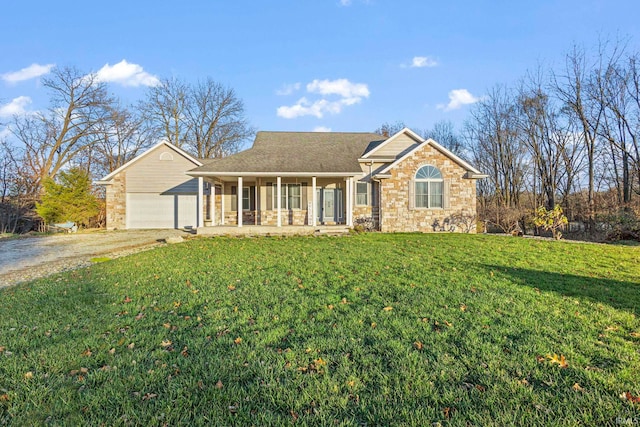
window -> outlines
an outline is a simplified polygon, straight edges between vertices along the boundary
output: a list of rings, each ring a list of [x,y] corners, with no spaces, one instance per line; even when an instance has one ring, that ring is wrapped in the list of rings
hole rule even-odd
[[[436,167],[428,165],[420,168],[417,172],[415,178],[415,208],[443,208],[443,191],[444,183],[441,172]]]
[[[248,187],[243,187],[242,196],[242,209],[245,210],[249,210],[250,208],[250,188]]]
[[[242,187],[242,207],[243,211],[255,210],[255,186],[251,186],[247,187]],[[237,194],[237,186],[231,186],[231,211],[237,211],[237,201],[238,203]]]
[[[302,195],[301,184],[281,184],[281,209],[302,209]],[[272,208],[277,210],[277,184],[273,183],[272,186]]]
[[[367,182],[356,182],[356,206],[367,206],[369,203],[369,190],[369,186]]]

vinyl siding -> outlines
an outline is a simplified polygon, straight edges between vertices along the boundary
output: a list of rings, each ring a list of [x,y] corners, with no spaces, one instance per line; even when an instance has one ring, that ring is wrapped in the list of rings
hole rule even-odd
[[[385,156],[398,158],[405,154],[419,145],[419,143],[412,138],[405,134],[401,134],[394,140],[382,147],[373,154],[377,157],[385,157]]]
[[[192,162],[167,146],[161,145],[134,164],[127,169],[126,181],[126,188],[128,193],[190,194],[196,194],[198,190],[197,179],[186,175],[185,172],[198,166]],[[170,160],[160,160],[161,157],[172,159]]]

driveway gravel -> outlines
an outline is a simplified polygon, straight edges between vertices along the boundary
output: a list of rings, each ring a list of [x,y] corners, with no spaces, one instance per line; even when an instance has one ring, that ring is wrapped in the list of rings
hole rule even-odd
[[[180,230],[124,230],[120,231],[104,231],[69,234],[60,234],[48,236],[35,236],[6,239],[0,239],[0,287],[10,286],[21,282],[43,277],[59,272],[85,267],[92,264],[91,259],[95,257],[103,257],[115,258],[148,249],[165,244],[166,239],[177,236],[186,237],[190,233]]]

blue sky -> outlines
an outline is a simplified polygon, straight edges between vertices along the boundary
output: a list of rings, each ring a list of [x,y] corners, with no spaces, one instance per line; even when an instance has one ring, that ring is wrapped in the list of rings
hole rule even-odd
[[[547,66],[561,63],[564,54],[575,42],[594,49],[599,38],[628,37],[634,50],[640,41],[640,2],[608,0],[471,1],[339,0],[134,1],[85,2],[37,0],[5,2],[0,15],[0,119],[6,122],[11,114],[47,108],[47,96],[38,79],[52,66],[74,66],[85,72],[98,72],[125,104],[143,98],[147,86],[161,78],[175,76],[192,82],[208,77],[234,88],[245,103],[248,120],[259,130],[292,130],[372,131],[384,122],[404,121],[409,126],[424,129],[445,118],[461,126],[473,103],[497,83],[512,84],[540,63]]]

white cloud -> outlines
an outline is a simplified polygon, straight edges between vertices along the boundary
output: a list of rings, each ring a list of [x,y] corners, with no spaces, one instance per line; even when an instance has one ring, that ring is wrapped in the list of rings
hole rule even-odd
[[[43,75],[48,74],[55,65],[56,64],[50,64],[42,65],[34,63],[29,66],[18,71],[5,73],[0,76],[5,82],[11,83],[15,83],[26,80],[39,77]]]
[[[313,132],[331,132],[331,128],[323,126],[318,126],[313,129]]]
[[[466,89],[457,89],[455,90],[451,90],[448,95],[449,99],[448,105],[440,104],[436,107],[439,109],[443,109],[445,111],[449,111],[458,109],[465,105],[472,104],[478,102],[480,98],[475,97]]]
[[[140,86],[156,86],[160,84],[160,80],[155,76],[145,71],[142,66],[122,60],[122,61],[112,66],[107,63],[96,73],[97,80],[105,82],[112,82],[120,84],[124,86],[131,86],[135,87]]]
[[[281,89],[276,90],[276,94],[280,96],[285,96],[290,95],[299,90],[301,86],[302,85],[298,82],[296,83],[290,84],[286,84],[281,87]]]
[[[306,89],[308,93],[324,95],[321,99],[311,101],[305,97],[300,98],[297,103],[291,106],[282,106],[277,109],[277,115],[284,118],[291,119],[303,116],[314,116],[321,119],[325,114],[337,114],[341,112],[344,107],[359,103],[363,98],[367,98],[370,93],[367,85],[362,83],[353,83],[346,79],[328,80],[319,80],[317,79],[306,85]],[[340,99],[334,100],[327,99],[328,97],[338,95]]]
[[[340,5],[343,6],[347,6],[351,5],[352,1],[350,0],[340,0]]]
[[[434,59],[430,57],[420,56],[415,56],[412,61],[411,67],[416,68],[430,67],[434,67],[438,65],[438,62]]]
[[[31,98],[27,96],[20,96],[15,98],[10,102],[6,104],[0,106],[0,117],[11,117],[15,115],[21,115],[26,113],[28,111],[26,109],[32,102]]]
[[[330,95],[334,94],[339,95],[345,98],[368,97],[370,93],[367,85],[360,83],[353,83],[346,79],[339,79],[331,81],[329,80],[320,80],[316,79],[307,85],[307,91],[311,93],[317,93],[323,95]]]

